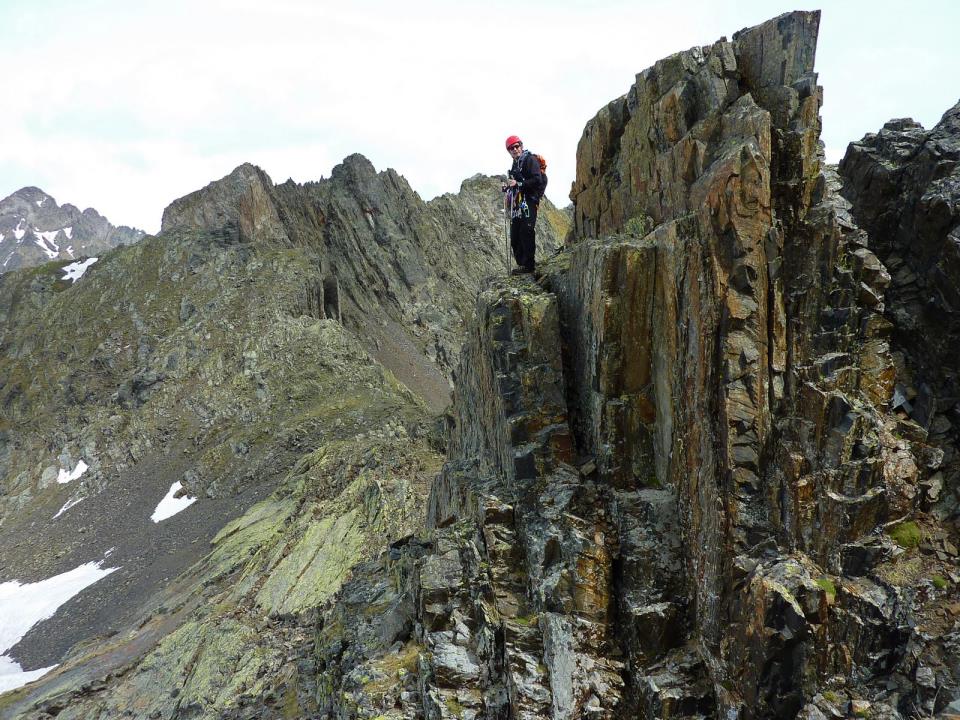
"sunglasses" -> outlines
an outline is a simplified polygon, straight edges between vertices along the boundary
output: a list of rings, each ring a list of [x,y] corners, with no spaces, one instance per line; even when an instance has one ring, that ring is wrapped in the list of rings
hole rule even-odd
[[[516,149],[518,149],[523,146],[522,145],[521,143],[517,143],[510,145],[508,148],[509,151],[512,151]]]

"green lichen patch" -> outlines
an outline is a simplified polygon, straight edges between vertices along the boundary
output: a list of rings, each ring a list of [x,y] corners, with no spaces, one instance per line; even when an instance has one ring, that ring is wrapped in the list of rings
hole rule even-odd
[[[892,540],[900,546],[904,548],[914,548],[918,547],[922,539],[922,533],[920,528],[916,522],[912,521],[908,521],[899,524],[890,529],[888,533]]]
[[[837,593],[835,584],[832,579],[826,577],[815,580],[815,583],[824,591],[828,598],[828,602],[832,602],[836,596]]]
[[[300,718],[304,716],[302,709],[299,702],[297,691],[295,685],[289,685],[284,693],[283,706],[283,717],[291,719]]]
[[[546,205],[542,210],[542,216],[548,220],[554,233],[555,237],[562,240],[567,236],[571,229],[572,225],[570,214],[565,210]]]
[[[12,706],[20,700],[28,693],[24,688],[19,688],[0,694],[0,711]]]
[[[353,564],[360,560],[364,540],[361,529],[357,525],[357,513],[353,512],[336,518],[326,518],[308,528],[302,539],[289,552],[271,573],[256,599],[257,604],[269,613],[283,613],[296,612],[318,605],[338,590]]]
[[[931,579],[932,584],[939,590],[944,590],[949,587],[949,583],[947,579],[941,575],[934,575]]]
[[[654,225],[653,219],[643,212],[640,212],[628,219],[624,226],[624,233],[638,239],[644,237],[653,229]]]
[[[464,708],[458,700],[454,697],[448,697],[445,702],[445,705],[448,711],[456,718],[463,718]]]
[[[369,662],[370,673],[374,678],[364,685],[363,690],[369,696],[375,698],[383,695],[395,689],[399,682],[403,682],[404,678],[417,672],[419,654],[423,650],[422,646],[414,642],[409,642],[396,652],[389,652]]]

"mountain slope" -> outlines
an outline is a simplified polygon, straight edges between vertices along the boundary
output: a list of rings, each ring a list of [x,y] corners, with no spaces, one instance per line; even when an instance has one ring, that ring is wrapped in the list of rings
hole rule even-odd
[[[107,672],[122,674],[147,657],[169,657],[173,675],[212,636],[233,644],[264,641],[232,621],[229,632],[204,610],[215,596],[259,627],[274,614],[292,618],[289,633],[304,635],[310,609],[336,589],[351,566],[394,538],[421,526],[427,482],[439,465],[435,411],[447,406],[449,386],[447,356],[458,354],[468,309],[483,278],[505,273],[498,181],[479,177],[466,181],[461,192],[424,204],[394,172],[377,173],[363,157],[353,156],[321,183],[275,186],[261,170],[249,165],[170,206],[161,234],[106,254],[75,282],[63,279],[58,262],[0,278],[0,402],[5,410],[0,435],[0,466],[5,483],[0,505],[0,560],[6,577],[32,582],[98,559],[121,568],[74,599],[54,618],[38,626],[11,652],[27,668],[49,666],[79,640],[70,660],[27,691],[4,696],[8,715],[21,713],[20,697],[53,697]],[[198,500],[183,512],[156,525],[149,516],[175,481]],[[257,697],[283,682],[284,673],[264,659],[267,677]],[[209,708],[216,714],[237,701],[227,688]],[[567,229],[541,230],[548,249]],[[184,689],[182,705],[207,695],[201,679],[194,697]],[[80,469],[80,478],[61,484],[57,478]],[[325,557],[323,548],[336,548],[337,559]]]

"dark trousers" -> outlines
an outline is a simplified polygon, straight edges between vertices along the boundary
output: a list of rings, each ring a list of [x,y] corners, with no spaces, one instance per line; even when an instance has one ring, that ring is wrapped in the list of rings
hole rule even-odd
[[[535,228],[538,206],[533,203],[528,203],[529,217],[518,217],[512,219],[510,229],[511,248],[515,259],[519,267],[532,272],[535,266]]]

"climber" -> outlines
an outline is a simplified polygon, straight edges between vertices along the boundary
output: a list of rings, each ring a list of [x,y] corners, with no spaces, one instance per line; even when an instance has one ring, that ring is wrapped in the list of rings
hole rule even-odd
[[[535,268],[535,227],[538,208],[546,186],[546,175],[542,173],[540,157],[524,149],[521,139],[514,134],[506,139],[506,148],[513,159],[512,166],[508,173],[509,179],[502,186],[503,191],[509,193],[507,206],[513,210],[510,227],[510,245],[518,266],[511,274],[533,273]]]

